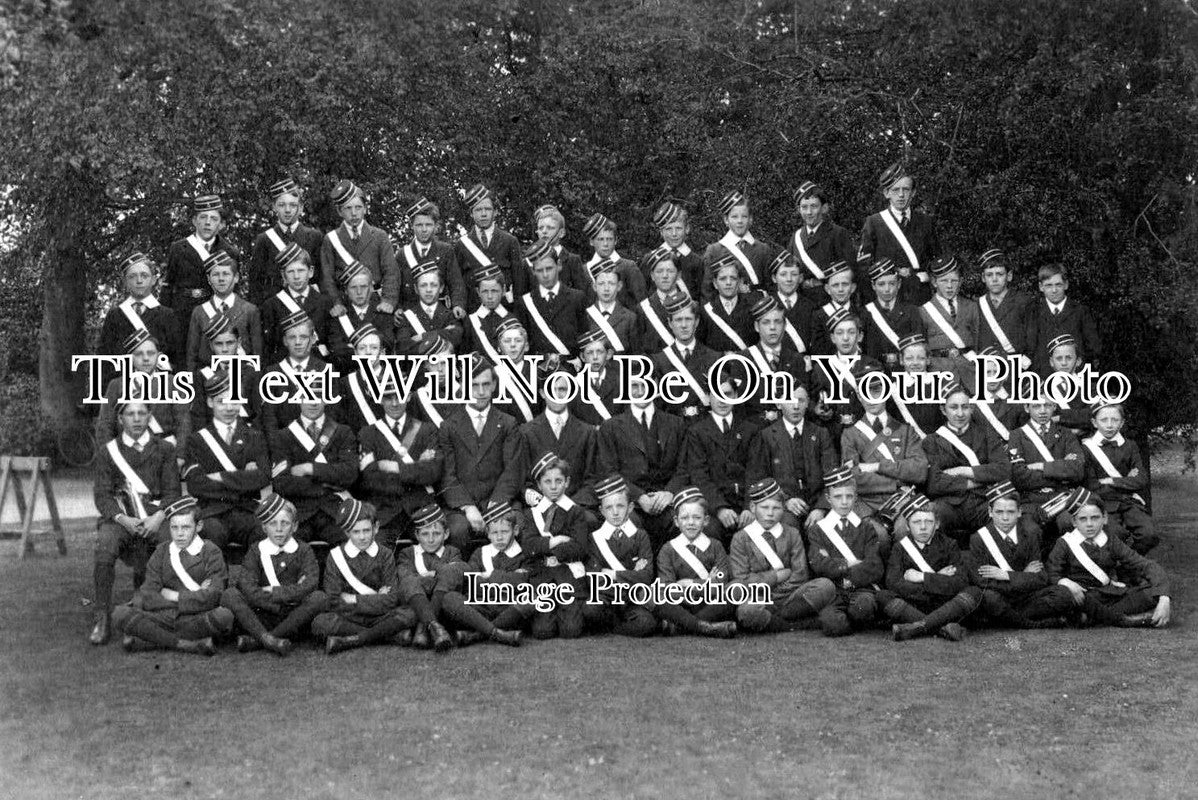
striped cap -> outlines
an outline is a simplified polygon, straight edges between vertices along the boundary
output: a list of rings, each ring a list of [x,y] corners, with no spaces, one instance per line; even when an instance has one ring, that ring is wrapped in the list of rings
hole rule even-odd
[[[892,164],[883,171],[878,180],[879,187],[884,191],[894,184],[897,181],[910,176],[905,166],[901,160]]]
[[[203,332],[206,338],[210,341],[225,333],[233,331],[232,321],[229,315],[223,312],[213,317],[207,322]]]
[[[351,181],[347,179],[342,179],[336,183],[330,193],[329,198],[336,206],[340,206],[352,200],[354,197],[362,194],[360,189]]]
[[[280,329],[283,333],[306,324],[311,325],[311,320],[307,313],[301,309],[285,317],[280,323]]]
[[[356,328],[349,338],[349,343],[351,347],[355,348],[359,346],[365,338],[372,335],[377,336],[381,339],[381,335],[378,329],[372,324],[367,322]]]
[[[204,392],[207,398],[218,399],[223,395],[230,390],[232,386],[230,374],[227,369],[215,369],[211,375],[206,377],[203,384]]]
[[[978,356],[999,356],[1003,355],[995,345],[989,345],[976,352]]]
[[[616,260],[609,257],[587,266],[588,271],[593,279],[597,278],[599,275],[616,272]]]
[[[436,504],[427,504],[416,510],[412,515],[412,523],[417,529],[437,523],[444,523],[446,516],[442,508]]]
[[[269,187],[268,193],[272,200],[276,199],[285,194],[291,194],[300,195],[300,188],[296,182],[290,177],[286,177],[276,182]]]
[[[836,326],[845,319],[852,313],[851,309],[847,307],[842,307],[833,312],[828,318],[825,323],[825,327],[829,333],[835,330]]]
[[[881,516],[892,520],[899,514],[901,510],[912,497],[916,495],[916,489],[912,486],[907,486],[891,494],[879,507],[875,513]]]
[[[992,248],[985,251],[979,258],[979,265],[983,270],[991,266],[1000,266],[1009,267],[1008,259],[1003,251],[997,248]]]
[[[582,231],[585,237],[589,240],[593,239],[606,229],[612,225],[610,219],[600,213],[595,213],[588,218],[583,227]]]
[[[141,252],[134,252],[124,259],[120,267],[122,274],[126,274],[131,269],[140,265],[146,265],[152,272],[156,272],[156,265],[147,255]]]
[[[1104,398],[1101,398],[1090,404],[1090,412],[1092,417],[1104,408],[1113,407],[1117,407],[1122,408],[1122,404],[1114,402]]]
[[[675,513],[679,512],[682,507],[689,503],[706,501],[703,494],[697,487],[689,486],[680,490],[674,497],[672,503]]]
[[[501,337],[507,332],[517,330],[527,335],[527,330],[521,321],[513,315],[509,315],[498,324],[495,329],[495,335],[497,339]]]
[[[748,496],[751,503],[757,503],[770,498],[781,495],[782,491],[776,480],[772,478],[765,478],[754,483],[749,487]]]
[[[157,342],[152,335],[147,329],[141,328],[133,331],[123,342],[123,349],[126,354],[132,354],[143,344],[148,341],[153,341],[157,346]]]
[[[772,295],[763,295],[751,306],[751,313],[755,320],[759,319],[772,312],[781,308],[779,303]]]
[[[472,209],[479,203],[486,199],[494,197],[491,192],[485,185],[478,183],[462,193],[462,199],[463,203],[467,208]]]
[[[717,208],[722,216],[726,216],[736,207],[747,203],[748,201],[745,194],[737,190],[732,190],[723,196],[719,202]]]
[[[336,525],[344,531],[349,532],[366,514],[365,504],[361,501],[352,497],[348,497],[342,502],[336,514]]]
[[[855,363],[849,371],[854,378],[859,379],[868,374],[876,372],[884,373],[885,371],[880,362],[868,356],[860,357]]]
[[[813,181],[804,181],[793,193],[793,199],[796,204],[800,203],[804,199],[822,193],[821,187]]]
[[[215,269],[221,267],[226,267],[232,269],[235,273],[237,270],[237,263],[227,252],[222,250],[212,254],[202,263],[206,274]]]
[[[347,287],[350,281],[359,276],[366,276],[371,283],[373,282],[373,277],[366,266],[361,262],[355,259],[340,270],[337,277],[338,283],[343,287]]]
[[[953,394],[962,393],[970,394],[963,384],[958,378],[953,377],[945,384],[943,397],[946,402]]]
[[[418,355],[431,356],[443,355],[452,352],[452,347],[448,341],[437,332],[431,332],[428,336],[421,339],[417,346]]]
[[[831,488],[837,485],[855,481],[855,468],[852,463],[847,463],[831,470],[823,475],[823,484],[826,489]]]
[[[550,451],[542,455],[531,468],[530,474],[534,481],[539,481],[542,476],[550,467],[554,463],[560,458],[556,453]]]
[[[825,282],[829,281],[834,275],[847,271],[852,272],[853,266],[846,261],[841,260],[831,263],[825,270]]]
[[[915,513],[922,512],[926,512],[935,513],[935,509],[930,499],[921,494],[913,493],[901,505],[898,510],[903,517],[910,519]]]
[[[601,500],[614,494],[627,492],[627,486],[622,476],[614,474],[596,482],[594,487],[595,495]]]
[[[689,309],[693,310],[697,304],[688,294],[680,291],[675,291],[666,297],[663,303],[663,308],[669,316],[671,316],[685,310]]]
[[[897,267],[892,259],[887,257],[883,257],[873,261],[869,268],[868,273],[872,282],[891,274],[898,274]]]
[[[482,518],[485,524],[491,524],[501,519],[514,510],[510,502],[505,501],[503,502],[491,502],[482,513]]]
[[[492,264],[477,270],[474,274],[473,279],[476,284],[480,284],[485,281],[490,280],[497,280],[501,285],[506,284],[505,276],[501,268],[498,265]]]
[[[1064,346],[1072,346],[1076,347],[1076,340],[1072,335],[1065,333],[1054,338],[1047,344],[1046,349],[1050,355],[1058,348]]]
[[[1003,481],[998,483],[989,485],[985,491],[987,502],[992,504],[997,501],[1007,497],[1018,498],[1018,491],[1011,481]]]
[[[192,202],[192,210],[196,213],[211,211],[223,212],[224,208],[222,198],[218,195],[212,194],[196,196]]]
[[[771,275],[784,267],[795,264],[793,255],[789,250],[783,249],[772,261],[768,268]]]
[[[958,270],[958,263],[955,257],[950,255],[943,255],[934,259],[930,265],[930,271],[934,278],[942,277]]]
[[[426,214],[430,212],[434,209],[434,205],[427,198],[422,196],[406,209],[404,213],[405,217],[410,221],[416,216],[422,214]]]
[[[713,277],[718,275],[718,273],[727,267],[733,267],[737,269],[741,277],[745,277],[741,264],[737,258],[729,252],[726,253],[714,261],[710,266],[707,274]]]
[[[660,229],[665,227],[681,219],[686,212],[682,206],[672,201],[666,201],[659,206],[654,212],[652,216],[652,221],[653,225]]]
[[[524,258],[530,266],[535,266],[537,262],[545,258],[550,258],[557,262],[557,256],[554,250],[554,240],[544,238],[540,239],[528,246],[524,253]]]
[[[928,343],[925,335],[920,333],[915,333],[900,338],[898,344],[901,351],[913,346],[927,346]]]
[[[283,249],[276,254],[275,259],[275,263],[281,270],[296,261],[308,256],[310,260],[310,255],[301,246],[294,242],[290,242]]]
[[[593,328],[579,335],[578,342],[580,350],[593,343],[600,342],[604,343],[605,347],[611,348],[604,331],[599,328]]]
[[[285,511],[289,511],[294,519],[296,512],[295,506],[277,493],[272,492],[259,501],[254,513],[257,519],[264,524],[270,521]]]
[[[413,284],[421,278],[429,274],[437,274],[440,278],[440,268],[437,260],[427,260],[417,264],[411,271]]]
[[[560,214],[560,210],[554,204],[544,204],[536,209],[533,213],[533,222],[538,222],[545,216],[555,213]]]
[[[1097,494],[1084,487],[1076,487],[1069,494],[1066,502],[1065,511],[1070,514],[1074,514],[1081,509],[1085,505],[1094,503],[1098,504],[1100,508],[1103,507],[1103,502]]]
[[[199,505],[195,497],[186,495],[180,497],[161,509],[161,511],[167,520],[176,515],[186,513],[194,513],[198,511]]]

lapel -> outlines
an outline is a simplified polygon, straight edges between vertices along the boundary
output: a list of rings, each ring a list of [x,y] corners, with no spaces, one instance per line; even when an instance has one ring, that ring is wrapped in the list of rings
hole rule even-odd
[[[642,455],[646,454],[647,449],[644,430],[635,417],[630,409],[625,414],[625,427],[628,433],[627,439]]]
[[[502,426],[497,417],[497,411],[492,404],[481,438],[478,441],[477,455],[480,457],[485,454],[490,447],[496,442]],[[470,423],[469,415],[466,416],[467,423],[470,427],[470,433],[473,434],[473,427]]]

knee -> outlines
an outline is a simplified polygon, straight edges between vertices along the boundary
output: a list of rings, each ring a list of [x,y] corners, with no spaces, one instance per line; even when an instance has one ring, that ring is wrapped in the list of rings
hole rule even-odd
[[[220,600],[220,605],[227,609],[238,608],[245,604],[244,598],[240,591],[236,588],[231,587],[224,590],[221,595]]]
[[[319,638],[326,638],[331,635],[333,635],[337,625],[337,615],[332,612],[322,613],[315,617],[311,624],[311,628],[313,635]]]
[[[737,607],[736,618],[739,625],[746,630],[755,632],[765,630],[769,623],[771,615],[768,607],[755,604],[746,604]]]
[[[817,578],[805,584],[799,589],[804,600],[817,610],[821,609],[832,603],[835,599],[837,591],[835,586],[828,578]]]
[[[141,611],[130,606],[124,605],[115,607],[112,613],[112,624],[118,630],[123,631],[127,630],[129,624],[138,618],[142,615]]]
[[[863,623],[871,621],[876,616],[877,606],[876,600],[872,594],[860,593],[852,598],[848,607],[847,614],[850,620],[857,623]]]
[[[221,607],[209,612],[209,618],[215,633],[223,635],[231,632],[234,624],[234,614],[227,608]]]
[[[301,604],[301,608],[312,609],[323,609],[327,607],[329,600],[328,596],[322,590],[315,590],[304,599]]]
[[[834,607],[830,606],[820,611],[819,620],[823,633],[830,637],[845,636],[851,632],[851,627],[849,619],[845,613]]]

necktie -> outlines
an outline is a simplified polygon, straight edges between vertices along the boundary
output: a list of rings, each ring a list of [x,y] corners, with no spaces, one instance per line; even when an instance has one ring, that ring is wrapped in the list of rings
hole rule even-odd
[[[777,370],[779,362],[778,358],[776,354],[770,353],[767,362],[771,370]]]
[[[955,301],[955,299],[948,299],[947,301],[951,318],[955,322],[957,318],[957,311]]]
[[[316,425],[314,421],[309,421],[305,427],[309,436],[311,437],[314,442],[318,440],[318,430]]]
[[[876,433],[880,435],[883,433],[884,427],[880,417],[875,417],[872,423],[872,427]]]
[[[605,318],[610,316],[611,312],[612,311],[606,310],[605,310],[601,312],[602,314]]]
[[[723,418],[717,418],[716,423],[719,430],[722,435],[727,433],[727,429],[725,421]]]
[[[135,451],[139,453],[144,452],[144,445],[139,441],[135,440],[132,446]]]
[[[681,252],[675,248],[670,251],[672,259],[676,265],[678,261],[681,257]]]
[[[144,303],[138,301],[133,304],[133,308],[136,314],[139,316],[143,314],[146,308]]]
[[[351,227],[350,232],[350,237],[352,242],[357,243],[359,239],[359,232],[357,227]]]
[[[748,250],[748,246],[747,240],[742,239],[738,242],[738,246],[743,253]]]
[[[223,314],[228,312],[230,304],[224,301],[222,301],[218,304],[219,308],[219,312]]]
[[[904,211],[901,215],[900,222],[900,226],[905,229],[908,223],[909,216],[908,212]]]
[[[562,431],[562,423],[560,418],[555,418],[552,422],[552,428],[555,438],[560,439]]]
[[[555,292],[549,291],[546,296],[546,303],[552,303],[555,297]]]
[[[680,350],[681,357],[684,363],[689,359],[691,351],[689,347],[681,347]]]
[[[302,307],[306,304],[307,293],[303,293],[297,297],[297,304]]]
[[[842,518],[837,524],[836,529],[837,533],[843,538],[848,526],[847,520]]]
[[[792,439],[795,443],[799,443],[801,439],[801,428],[796,427],[792,435]]]
[[[547,531],[551,530],[554,517],[557,510],[557,506],[555,503],[551,503],[544,515],[545,525],[545,530]]]
[[[789,297],[784,298],[783,302],[787,310],[792,310],[794,306],[794,299]]]
[[[693,543],[689,543],[687,547],[697,558],[700,552],[700,551],[697,545]]]
[[[1055,317],[1059,316],[1060,312],[1060,308],[1055,306],[1052,310],[1052,315]]]
[[[233,435],[232,426],[224,426],[222,438],[227,446],[232,444]]]
[[[475,415],[474,428],[477,436],[481,437],[483,432],[485,421],[485,416],[480,413]]]
[[[479,230],[479,238],[482,245],[485,250],[489,245],[489,237],[487,231]]]
[[[427,256],[428,249],[423,246],[419,248],[419,255],[422,260]]]

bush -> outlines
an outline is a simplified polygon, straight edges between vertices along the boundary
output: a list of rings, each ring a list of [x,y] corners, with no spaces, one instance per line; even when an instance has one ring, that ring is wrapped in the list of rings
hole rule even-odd
[[[7,455],[55,456],[55,437],[40,413],[39,384],[36,376],[13,374],[0,385],[0,453]]]

